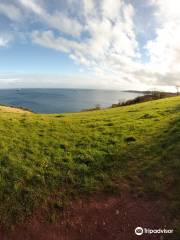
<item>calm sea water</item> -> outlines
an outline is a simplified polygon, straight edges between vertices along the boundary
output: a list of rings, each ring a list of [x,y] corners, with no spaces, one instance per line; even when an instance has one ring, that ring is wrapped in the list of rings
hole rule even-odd
[[[30,109],[35,112],[42,113],[53,113],[74,112],[81,111],[81,110],[94,107],[99,104],[102,107],[106,107],[110,106],[114,103],[125,100],[132,99],[140,95],[141,94],[118,91],[100,90],[93,90],[71,89],[17,89],[19,90],[13,89],[9,89],[7,90],[0,90],[0,104],[5,104],[18,107],[24,107]]]

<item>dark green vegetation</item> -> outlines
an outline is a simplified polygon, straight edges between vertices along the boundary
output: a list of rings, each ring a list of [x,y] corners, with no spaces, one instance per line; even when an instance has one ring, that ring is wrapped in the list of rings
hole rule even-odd
[[[13,224],[22,220],[40,206],[47,206],[51,209],[60,208],[67,199],[80,194],[101,190],[112,192],[123,185],[128,184],[131,190],[140,195],[147,194],[153,197],[159,197],[169,201],[169,215],[175,216],[174,220],[177,227],[180,222],[180,96],[118,108],[88,112],[69,114],[43,115],[30,113],[0,112],[0,220],[3,225]]]
[[[113,109],[115,107],[126,106],[135,104],[144,102],[156,100],[169,97],[173,97],[178,95],[178,93],[171,93],[165,92],[153,91],[155,92],[146,91],[143,96],[139,96],[133,99],[128,100],[124,102],[120,102],[112,105]],[[137,92],[139,91],[135,91],[133,92]],[[129,91],[132,92],[134,91]],[[144,92],[139,92],[142,93]]]

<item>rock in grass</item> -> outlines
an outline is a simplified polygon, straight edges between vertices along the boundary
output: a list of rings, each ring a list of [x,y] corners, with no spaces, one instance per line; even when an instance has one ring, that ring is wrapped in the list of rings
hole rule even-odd
[[[126,136],[125,141],[129,143],[130,142],[135,142],[136,141],[135,137],[131,136],[128,137],[127,138]]]

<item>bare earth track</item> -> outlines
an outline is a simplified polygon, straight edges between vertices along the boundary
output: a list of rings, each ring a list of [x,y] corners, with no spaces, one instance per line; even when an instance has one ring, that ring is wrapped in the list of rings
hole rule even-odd
[[[0,239],[3,240],[132,240],[141,239],[156,240],[165,239],[169,240],[171,236],[160,236],[160,234],[136,236],[133,230],[138,226],[155,229],[162,228],[171,228],[167,225],[167,221],[162,211],[162,203],[144,198],[136,198],[126,192],[122,195],[111,196],[106,194],[98,194],[87,199],[79,200],[71,203],[71,205],[65,210],[59,213],[59,220],[52,224],[43,222],[42,217],[38,214],[22,225],[16,228],[14,232],[10,234],[3,234],[1,231]]]

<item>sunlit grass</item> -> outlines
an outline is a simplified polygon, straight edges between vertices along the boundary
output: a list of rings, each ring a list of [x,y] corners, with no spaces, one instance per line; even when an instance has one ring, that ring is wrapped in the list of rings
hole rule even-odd
[[[43,204],[54,192],[58,197],[58,202],[83,193],[88,193],[101,190],[112,191],[123,183],[129,184],[130,188],[140,194],[148,194],[154,197],[162,196],[169,201],[169,213],[180,212],[180,103],[180,97],[171,98],[124,107],[104,110],[70,114],[58,114],[48,115],[28,113],[0,112],[0,216],[0,222],[6,225],[17,222],[32,214],[35,209]],[[175,221],[179,222],[179,216]],[[52,202],[53,206],[57,203]]]

